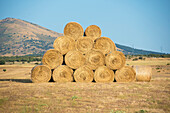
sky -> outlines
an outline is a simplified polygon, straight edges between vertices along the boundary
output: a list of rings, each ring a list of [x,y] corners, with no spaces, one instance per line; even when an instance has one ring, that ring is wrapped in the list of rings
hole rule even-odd
[[[64,27],[67,23],[72,21],[80,23],[85,30],[89,25],[96,25],[100,27],[102,31],[102,36],[111,38],[114,43],[116,43],[136,48],[137,49],[149,50],[153,51],[166,53],[170,53],[170,0],[0,0],[0,20],[9,17],[25,20],[39,25],[60,33],[63,33]]]

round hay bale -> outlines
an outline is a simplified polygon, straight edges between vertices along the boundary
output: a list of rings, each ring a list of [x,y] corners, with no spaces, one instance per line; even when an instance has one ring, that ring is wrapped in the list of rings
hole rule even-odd
[[[96,82],[113,82],[114,78],[114,72],[107,67],[105,66],[101,66],[99,67],[95,70],[94,79]]]
[[[152,75],[152,67],[148,66],[134,66],[134,70],[136,71],[136,81],[146,82],[150,82]]]
[[[63,56],[62,55],[59,51],[52,49],[48,50],[47,50],[45,54],[44,54],[42,58],[42,62],[44,65],[48,65],[51,69],[53,69],[62,64],[63,62]]]
[[[64,31],[64,35],[69,37],[73,37],[75,41],[76,40],[78,39],[78,38],[83,36],[84,35],[84,31],[82,27],[79,23],[75,22],[70,22],[65,26]]]
[[[94,43],[92,39],[88,37],[83,37],[79,38],[76,42],[76,49],[82,53],[83,54],[85,54],[93,48],[93,43]]]
[[[110,68],[111,69],[116,70],[122,68],[124,65],[125,67],[125,61],[126,61],[125,57],[123,53],[119,51],[112,51],[111,53],[107,54],[107,57],[106,55],[105,60],[106,66]]]
[[[54,81],[57,82],[72,82],[73,80],[73,70],[68,67],[69,66],[63,65],[62,65],[58,66],[58,67],[54,69],[53,74],[52,76]]]
[[[85,54],[86,60],[85,64],[89,66],[90,68],[94,70],[98,67],[104,65],[105,63],[104,58],[105,60],[103,53],[99,51],[93,50],[89,51],[86,55]]]
[[[94,45],[94,49],[97,50],[101,51],[104,55],[109,53],[113,51],[116,51],[116,47],[114,43],[110,38],[106,37],[101,37],[97,39],[96,38]]]
[[[51,78],[51,69],[46,65],[38,65],[34,67],[31,71],[31,78],[32,82],[38,83],[43,82],[48,82]]]
[[[94,74],[92,69],[90,69],[87,65],[83,65],[85,66],[82,66],[75,70],[74,75],[73,75],[76,82],[92,82],[93,80],[93,78]]]
[[[62,55],[65,55],[68,51],[76,49],[75,48],[75,42],[73,38],[64,36],[60,36],[62,37],[58,37],[54,42],[53,45],[54,49],[59,51]]]
[[[101,29],[96,25],[91,25],[87,27],[85,31],[85,35],[90,37],[94,40],[100,37],[101,37]]]
[[[116,71],[115,76],[115,80],[118,82],[130,82],[135,81],[136,77],[136,73],[133,68],[128,66],[125,66],[120,69]]]
[[[66,65],[73,69],[75,69],[79,68],[79,67],[84,65],[85,61],[85,58],[83,54],[82,55],[79,51],[73,50],[75,51],[70,51],[66,54],[65,59],[65,61]]]

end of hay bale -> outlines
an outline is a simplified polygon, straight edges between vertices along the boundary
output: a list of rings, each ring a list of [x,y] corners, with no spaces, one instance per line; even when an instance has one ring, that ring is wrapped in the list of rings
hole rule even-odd
[[[52,69],[53,69],[62,64],[63,62],[63,56],[62,55],[59,51],[52,49],[49,50],[48,49],[44,55],[43,54],[42,63],[43,65],[47,65]]]
[[[92,69],[90,69],[87,65],[83,65],[85,66],[82,66],[79,68],[75,70],[74,75],[73,75],[76,82],[92,82],[93,80],[93,76],[94,74]]]
[[[67,66],[65,65],[62,65],[58,66],[58,67],[54,69],[53,74],[52,76],[54,81],[57,82],[72,82],[73,80],[73,70]]]
[[[114,72],[107,67],[105,66],[101,66],[99,67],[95,70],[94,79],[96,82],[105,82],[103,83],[108,82],[113,82],[114,80]]]
[[[58,51],[63,55],[64,55],[71,50],[74,50],[75,48],[75,42],[73,38],[72,37],[62,36],[60,37],[56,37],[58,38],[54,41],[53,45],[54,49]]]
[[[124,54],[122,52],[118,51],[112,51],[111,53],[107,54],[107,57],[106,55],[105,60],[106,66],[110,68],[111,69],[116,70],[122,68],[124,65],[125,67],[125,59],[126,61]]]
[[[93,40],[89,37],[82,37],[78,39],[77,38],[76,45],[76,50],[80,51],[82,54],[85,54],[93,48],[93,44],[94,44]]]
[[[38,65],[34,67],[31,72],[31,78],[32,82],[38,83],[45,82],[49,82],[49,81],[51,78],[51,69],[46,65]]]
[[[66,65],[73,69],[76,69],[84,65],[85,61],[85,58],[83,54],[82,55],[79,51],[73,50],[75,51],[70,51],[66,54],[65,59],[65,61]]]
[[[76,40],[78,39],[78,38],[83,36],[84,32],[83,28],[82,27],[79,23],[75,22],[71,22],[67,23],[64,29],[64,35],[69,37],[73,37],[75,41]]]
[[[93,50],[89,51],[86,55],[85,54],[86,60],[85,64],[89,66],[90,68],[94,70],[100,66],[103,66],[105,64],[104,57],[103,53],[99,51]]]
[[[96,38],[94,45],[94,49],[102,52],[104,55],[109,53],[113,51],[116,51],[116,47],[114,43],[110,38],[106,37],[101,37],[97,39]]]
[[[122,69],[117,70],[115,74],[115,78],[117,82],[130,82],[135,81],[136,77],[136,73],[134,69],[132,67],[128,66],[125,66],[121,68]]]
[[[85,31],[85,36],[89,36],[90,37],[94,40],[100,37],[101,37],[101,31],[100,27],[99,27],[96,25],[91,25],[87,27]]]

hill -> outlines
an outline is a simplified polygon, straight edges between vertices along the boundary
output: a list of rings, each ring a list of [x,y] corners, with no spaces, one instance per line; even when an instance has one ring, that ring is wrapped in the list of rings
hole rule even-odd
[[[117,50],[121,51],[126,55],[142,55],[155,54],[164,54],[159,52],[150,51],[139,49],[137,49],[130,47],[118,44],[115,44],[117,48]]]
[[[18,56],[34,54],[44,54],[45,51],[51,48],[53,48],[53,43],[56,38],[63,35],[62,33],[58,33],[56,32],[40,26],[36,24],[22,20],[13,18],[5,18],[7,19],[0,20],[0,55],[3,56],[9,56],[18,55]],[[161,54],[161,53],[149,51],[134,49],[130,47],[121,45],[120,44],[116,44],[117,48],[117,50],[121,51],[125,54]]]
[[[63,35],[60,33],[55,32],[40,26],[29,22],[18,19],[12,18],[5,18],[7,19],[0,20],[0,55],[10,56],[15,55],[19,55],[19,56],[23,55],[32,54],[41,54],[52,47],[53,41],[58,37]]]

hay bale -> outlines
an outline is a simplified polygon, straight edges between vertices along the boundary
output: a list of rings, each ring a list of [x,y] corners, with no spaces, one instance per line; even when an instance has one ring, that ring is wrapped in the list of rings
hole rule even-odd
[[[92,82],[93,80],[93,78],[94,74],[92,69],[90,69],[87,65],[83,65],[85,66],[82,66],[75,70],[74,75],[73,75],[76,82]]]
[[[114,43],[110,38],[105,37],[101,37],[97,39],[96,38],[94,45],[94,49],[102,52],[104,55],[109,53],[113,51],[116,51],[116,47]]]
[[[53,45],[54,49],[59,51],[62,55],[66,54],[68,51],[76,49],[75,48],[75,42],[73,38],[72,37],[62,36],[60,37],[59,37],[54,41]]]
[[[90,68],[94,70],[100,66],[104,65],[105,64],[104,57],[103,53],[99,51],[93,50],[89,51],[86,55],[85,54],[86,60],[85,64],[89,66]]]
[[[94,40],[100,37],[101,37],[101,29],[96,25],[91,25],[87,27],[85,31],[85,35],[90,37]]]
[[[95,70],[94,79],[96,82],[113,82],[114,78],[114,72],[107,67],[105,66],[101,66],[99,67]]]
[[[122,68],[124,65],[125,67],[125,59],[126,61],[124,54],[122,52],[118,51],[112,51],[111,53],[107,54],[107,57],[106,55],[105,60],[106,66],[110,68],[111,69],[116,70]]]
[[[130,82],[135,81],[136,77],[136,73],[132,67],[128,66],[125,66],[120,69],[116,71],[115,76],[115,80],[118,82]]]
[[[136,81],[146,82],[150,82],[152,75],[152,67],[148,66],[134,66],[134,70],[136,71]]]
[[[92,39],[89,37],[83,37],[79,38],[76,42],[76,49],[82,53],[83,54],[85,54],[93,48],[93,43],[94,43]]]
[[[48,50],[47,50],[45,54],[44,54],[42,58],[42,62],[44,65],[48,65],[51,69],[53,69],[62,64],[63,62],[63,56],[62,55],[59,51],[52,49]]]
[[[34,67],[31,71],[31,78],[32,82],[38,83],[43,82],[48,82],[51,78],[51,69],[46,65],[38,65]]]
[[[84,65],[85,61],[85,58],[83,54],[82,55],[79,51],[73,50],[75,51],[70,51],[66,54],[65,59],[65,61],[66,65],[73,69],[75,69],[79,68],[79,67]]]
[[[76,40],[78,39],[78,38],[83,36],[84,35],[84,31],[82,27],[79,23],[74,22],[70,22],[65,26],[64,31],[64,35],[69,37],[73,37],[75,41]]]
[[[53,74],[52,76],[54,81],[57,82],[72,82],[73,80],[73,70],[68,67],[69,66],[63,65],[62,65],[58,66],[58,67],[54,69]]]

